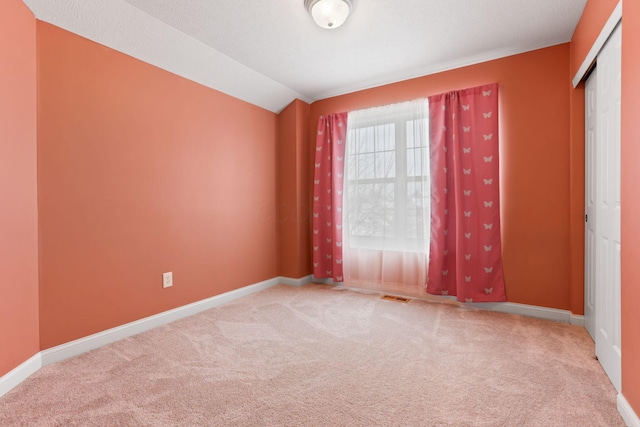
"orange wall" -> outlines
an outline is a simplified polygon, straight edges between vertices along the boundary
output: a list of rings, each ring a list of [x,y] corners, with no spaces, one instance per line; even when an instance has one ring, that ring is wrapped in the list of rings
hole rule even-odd
[[[41,345],[43,349],[169,309],[270,278],[277,275],[275,207],[276,195],[276,154],[277,115],[199,85],[38,20],[38,171],[40,227],[40,313]],[[174,272],[174,288],[162,289],[160,275],[168,270]]]
[[[19,0],[3,0],[0,4],[0,227],[0,269],[2,276],[0,283],[0,377],[19,365],[38,352],[38,222],[36,176],[36,56],[35,19],[27,7]]]
[[[307,184],[311,178],[309,177],[308,152],[308,127],[309,105],[300,100],[295,100],[279,114],[278,123],[278,189],[277,212],[278,234],[278,267],[279,275],[294,278],[299,278],[311,274],[310,262],[310,253],[311,245],[309,233],[310,225],[309,219],[310,211],[309,198],[310,191]]]
[[[0,282],[0,377],[19,365],[39,351],[38,332],[38,264],[37,219],[36,154],[36,57],[35,18],[20,0],[3,0],[0,4],[0,227],[0,271],[2,275]]]
[[[571,78],[573,78],[578,70],[605,24],[611,14],[620,0],[589,0],[586,5],[581,18],[574,32],[571,42],[571,57],[570,64]]]
[[[621,112],[622,116],[621,141],[621,169],[622,173],[621,192],[621,207],[622,303],[622,393],[633,408],[636,414],[640,415],[640,232],[640,140],[640,57],[637,50],[640,45],[640,3],[636,1],[624,1],[623,6],[622,61],[622,89]]]
[[[564,309],[570,309],[569,187],[570,123],[569,118],[570,104],[567,77],[569,66],[569,44],[557,46],[393,84],[319,101],[312,104],[310,122],[313,131],[319,115],[332,112],[347,111],[413,99],[453,90],[494,82],[500,83],[502,221],[504,268],[508,301]]]

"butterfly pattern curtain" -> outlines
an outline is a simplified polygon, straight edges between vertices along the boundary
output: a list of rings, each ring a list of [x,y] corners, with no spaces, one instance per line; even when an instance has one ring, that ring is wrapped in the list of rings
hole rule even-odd
[[[498,84],[492,84],[429,97],[431,176],[432,180],[431,195],[431,240],[427,292],[438,295],[455,295],[459,301],[474,302],[495,302],[506,301],[501,251],[499,180],[498,99]]]
[[[344,168],[344,159],[347,124],[347,112],[320,116],[318,122],[315,157],[313,201],[312,239],[313,245],[313,273],[316,278],[331,278],[335,282],[343,282],[342,249],[342,200]]]

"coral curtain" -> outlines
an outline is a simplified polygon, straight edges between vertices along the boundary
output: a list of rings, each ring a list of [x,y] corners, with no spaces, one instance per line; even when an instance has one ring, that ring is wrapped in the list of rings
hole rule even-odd
[[[330,278],[337,282],[343,282],[342,249],[342,199],[344,168],[344,159],[347,125],[347,112],[320,116],[318,122],[314,170],[313,211],[312,229],[313,233],[313,273],[316,278]]]
[[[427,292],[439,295],[455,295],[459,301],[474,302],[491,302],[506,301],[501,251],[499,180],[498,99],[498,83],[482,86],[429,97],[430,123],[430,151],[432,184],[431,195],[431,240]]]

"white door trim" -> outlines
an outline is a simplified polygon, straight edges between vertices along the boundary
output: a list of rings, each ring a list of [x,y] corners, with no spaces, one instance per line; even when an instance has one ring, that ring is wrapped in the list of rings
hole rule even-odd
[[[572,81],[574,89],[583,80],[595,61],[598,54],[618,24],[622,19],[622,1],[619,1],[591,48],[577,72]]]
[[[596,248],[595,282],[596,296],[596,340],[596,354],[618,392],[621,392],[621,322],[620,229],[620,131],[621,123],[620,110],[621,88],[621,43],[622,23],[616,29],[598,55],[597,96],[596,178],[595,232]]]
[[[584,251],[584,312],[585,326],[589,335],[596,341],[596,278],[595,274],[596,260],[595,252],[596,248],[595,236],[596,228],[596,166],[597,156],[595,152],[597,145],[597,79],[598,67],[596,66],[586,80],[584,93],[585,97],[585,188],[584,196],[585,202]]]

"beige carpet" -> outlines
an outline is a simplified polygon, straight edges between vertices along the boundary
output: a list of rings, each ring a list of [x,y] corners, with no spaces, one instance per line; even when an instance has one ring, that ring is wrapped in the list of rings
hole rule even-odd
[[[382,300],[380,296],[333,288],[326,285],[310,285],[300,288],[279,286],[45,368],[0,399],[0,426],[581,426],[624,426],[615,406],[616,393],[593,355],[593,344],[583,328],[553,322],[464,308],[451,304],[412,301],[407,304]]]

